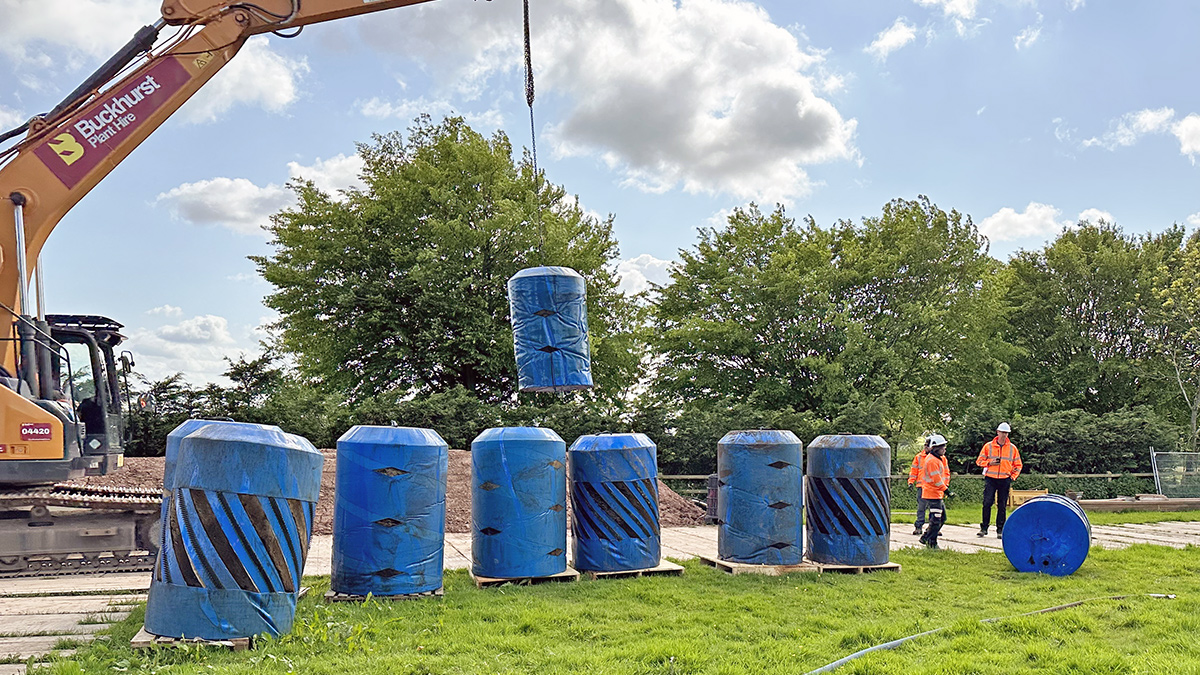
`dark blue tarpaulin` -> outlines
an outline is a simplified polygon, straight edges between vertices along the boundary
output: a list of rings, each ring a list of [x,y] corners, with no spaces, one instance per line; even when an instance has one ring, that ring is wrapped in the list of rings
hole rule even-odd
[[[659,564],[661,551],[657,480],[656,446],[646,435],[638,433],[583,435],[571,446],[569,454],[570,485],[573,510],[574,564],[577,569],[587,571],[623,571],[653,568]]]
[[[790,430],[730,431],[719,441],[717,451],[718,473],[718,557],[723,560],[747,564],[790,565],[801,564],[803,555],[802,443]]]
[[[352,595],[401,595],[433,591],[442,587],[448,457],[448,445],[434,430],[402,427],[354,426],[338,440],[331,582],[332,591]]]
[[[565,267],[536,267],[520,271],[507,282],[520,391],[570,391],[592,387],[586,304],[586,281],[577,271]]]
[[[300,579],[311,536],[315,504],[318,498],[323,457],[306,439],[261,425],[213,423],[202,426],[181,439],[169,487],[172,492],[170,511],[163,524],[166,546],[159,552],[161,580],[157,573],[152,580],[145,615],[145,629],[155,635],[216,640],[267,634],[277,636],[290,631],[300,587]]]
[[[542,577],[564,572],[567,566],[566,545],[566,444],[553,430],[531,427],[489,428],[472,442],[472,571],[477,576],[497,578]]]

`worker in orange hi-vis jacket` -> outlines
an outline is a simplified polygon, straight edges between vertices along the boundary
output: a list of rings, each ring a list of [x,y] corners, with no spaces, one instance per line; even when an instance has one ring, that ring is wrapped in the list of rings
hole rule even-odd
[[[922,497],[929,508],[929,526],[919,541],[929,548],[938,549],[937,541],[946,518],[945,511],[944,496],[949,486],[950,474],[945,457],[947,439],[937,433],[929,438],[930,447],[921,463],[918,480],[922,486]]]
[[[1006,517],[1007,503],[1012,482],[1019,476],[1023,467],[1019,451],[1009,440],[1010,427],[1008,423],[1000,423],[997,428],[995,438],[984,445],[976,461],[977,466],[983,467],[985,480],[981,527],[976,536],[987,537],[991,516],[992,505],[997,505],[996,530],[997,537],[1001,538]]]
[[[919,480],[920,468],[921,463],[927,454],[930,446],[929,441],[929,437],[926,436],[923,447],[915,456],[912,462],[909,475],[908,482],[909,486],[915,486],[917,508],[913,534],[918,535],[922,534],[923,527],[926,519],[926,514],[928,507],[924,502],[922,495],[922,485]]]

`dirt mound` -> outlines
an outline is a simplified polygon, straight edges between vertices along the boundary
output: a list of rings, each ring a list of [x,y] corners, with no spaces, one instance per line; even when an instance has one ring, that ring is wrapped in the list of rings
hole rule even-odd
[[[447,490],[446,532],[463,533],[470,532],[471,508],[471,454],[462,450],[450,450]],[[132,457],[126,459],[124,469],[108,476],[83,478],[72,482],[85,485],[135,487],[161,489],[164,463],[164,457],[150,458]],[[660,522],[663,527],[691,526],[703,524],[705,511],[658,481]],[[325,535],[332,533],[336,463],[336,450],[323,448],[324,463],[320,494],[314,525],[314,534]]]

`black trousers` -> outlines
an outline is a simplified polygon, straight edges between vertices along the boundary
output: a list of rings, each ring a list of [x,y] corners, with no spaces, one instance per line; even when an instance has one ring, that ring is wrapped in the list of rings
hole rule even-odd
[[[1012,479],[1008,478],[1001,478],[985,477],[984,494],[983,500],[981,529],[986,531],[990,525],[992,507],[995,503],[997,508],[996,521],[996,531],[1002,531],[1005,523],[1007,505]]]
[[[921,496],[922,492],[922,487],[916,487],[916,501],[917,505],[916,518],[914,526],[918,528],[923,527],[926,517],[926,513],[929,508],[927,501]]]

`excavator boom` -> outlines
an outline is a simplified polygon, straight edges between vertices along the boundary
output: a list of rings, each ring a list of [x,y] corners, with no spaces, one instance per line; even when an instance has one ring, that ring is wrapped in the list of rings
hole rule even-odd
[[[422,3],[430,0],[164,0],[159,20],[141,30],[119,51],[51,111],[0,137],[0,143],[25,135],[0,153],[0,315],[10,328],[8,336],[0,332],[0,575],[138,568],[154,558],[129,553],[157,545],[158,514],[156,497],[108,488],[38,487],[88,475],[103,475],[123,465],[116,350],[122,339],[119,322],[93,315],[46,315],[41,298],[39,254],[49,235],[64,215],[236,55],[249,36],[271,32],[292,36],[305,25]],[[36,311],[29,299],[29,283],[37,275],[39,295]],[[160,33],[170,25],[176,33],[160,43]],[[82,383],[76,374],[83,370],[91,375]]]

